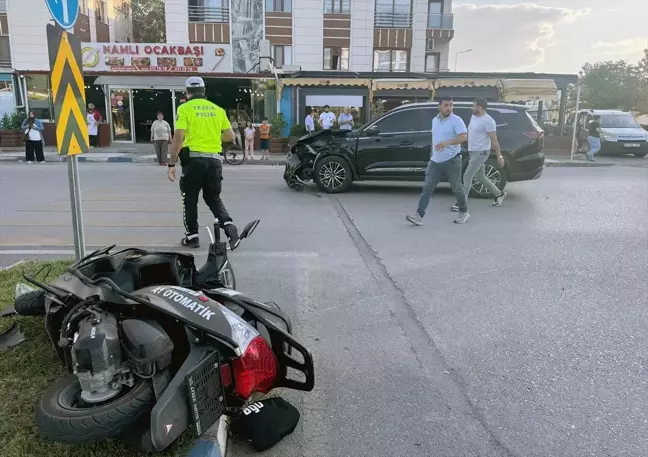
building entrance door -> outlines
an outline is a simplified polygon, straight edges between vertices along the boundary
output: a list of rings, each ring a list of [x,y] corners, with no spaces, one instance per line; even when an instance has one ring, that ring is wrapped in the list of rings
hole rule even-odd
[[[112,131],[113,140],[121,142],[133,142],[132,117],[132,94],[130,89],[110,89],[110,103]]]
[[[151,138],[151,125],[157,118],[157,113],[160,111],[173,130],[174,122],[174,117],[172,99],[172,90],[168,89],[133,89],[134,122],[135,142],[150,142]]]

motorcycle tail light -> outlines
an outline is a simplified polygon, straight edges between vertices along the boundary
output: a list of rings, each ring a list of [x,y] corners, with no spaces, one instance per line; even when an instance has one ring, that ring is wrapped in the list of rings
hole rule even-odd
[[[278,363],[271,349],[265,340],[261,336],[257,336],[249,344],[241,357],[233,360],[233,367],[236,393],[241,397],[245,399],[249,398],[254,392],[266,393],[271,390],[278,372]]]

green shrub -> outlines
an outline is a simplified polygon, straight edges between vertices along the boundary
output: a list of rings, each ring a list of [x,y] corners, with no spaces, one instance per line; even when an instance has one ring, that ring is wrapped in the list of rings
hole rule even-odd
[[[281,138],[283,135],[283,129],[287,126],[287,122],[284,119],[282,114],[278,113],[276,117],[271,121],[271,126],[270,133],[273,138]]]
[[[290,136],[294,136],[299,137],[306,135],[306,131],[305,127],[299,124],[298,124],[291,126],[290,132]]]

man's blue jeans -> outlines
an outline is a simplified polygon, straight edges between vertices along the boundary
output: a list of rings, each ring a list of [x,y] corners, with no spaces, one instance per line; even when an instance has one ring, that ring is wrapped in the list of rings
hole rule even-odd
[[[595,154],[599,152],[601,148],[601,142],[600,138],[594,137],[592,136],[588,136],[589,150],[586,155],[591,159],[593,159]]]
[[[440,181],[444,172],[449,181],[456,196],[456,201],[460,213],[467,212],[467,197],[464,192],[462,184],[462,163],[461,154],[457,154],[455,157],[445,162],[439,163],[430,161],[426,171],[424,185],[421,193],[417,211],[420,216],[424,217],[427,206],[434,191]]]

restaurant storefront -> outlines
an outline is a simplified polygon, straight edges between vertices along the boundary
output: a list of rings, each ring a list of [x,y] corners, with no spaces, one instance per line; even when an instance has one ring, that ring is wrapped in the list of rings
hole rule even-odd
[[[434,88],[430,80],[416,79],[405,80],[401,79],[395,80],[387,79],[389,80],[373,80],[372,85],[371,97],[372,99],[371,110],[372,118],[377,117],[388,111],[404,104],[430,101],[433,97]]]

